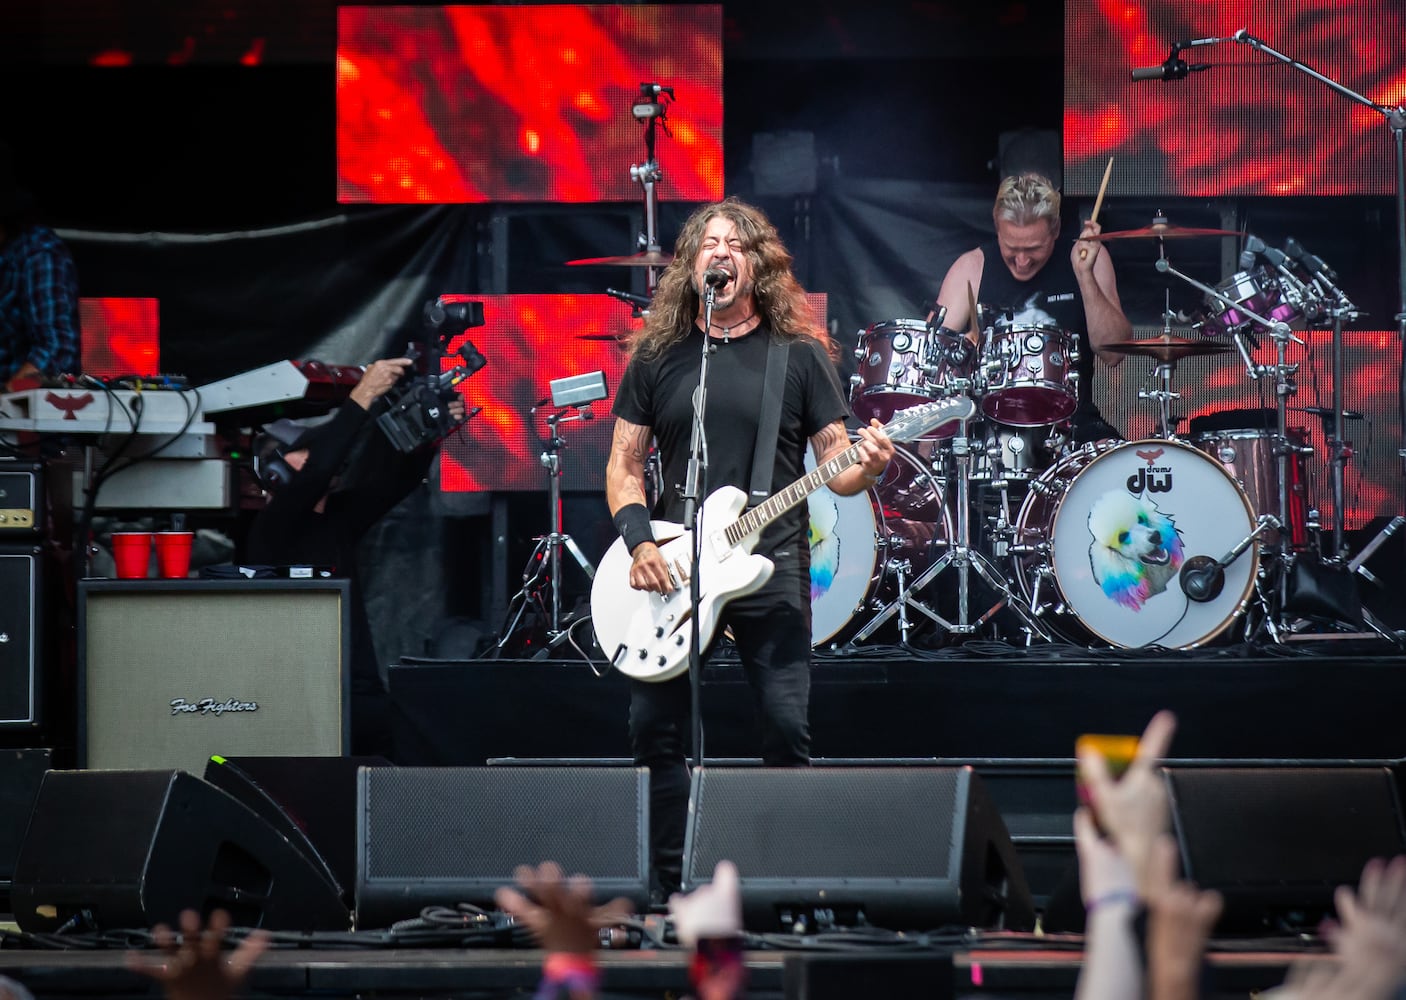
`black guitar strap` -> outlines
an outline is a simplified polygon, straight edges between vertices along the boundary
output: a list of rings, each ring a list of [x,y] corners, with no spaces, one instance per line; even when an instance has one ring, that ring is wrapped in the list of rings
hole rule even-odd
[[[771,332],[769,345],[760,419],[754,450],[754,459],[746,508],[756,507],[771,495],[771,489],[790,344],[789,339]]]

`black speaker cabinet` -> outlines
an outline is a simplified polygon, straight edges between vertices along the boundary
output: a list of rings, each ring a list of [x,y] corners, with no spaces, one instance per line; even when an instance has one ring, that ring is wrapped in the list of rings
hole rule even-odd
[[[0,911],[9,912],[9,891],[19,851],[29,824],[40,786],[51,761],[51,751],[43,748],[12,749],[0,750]]]
[[[349,909],[352,905],[356,868],[357,775],[360,767],[389,766],[390,761],[378,756],[340,757],[213,757],[206,764],[204,780],[222,789],[259,814],[337,884]]]
[[[42,563],[38,546],[0,546],[0,729],[30,731],[38,728],[41,720],[42,664],[41,647],[41,623]]]
[[[1332,893],[1338,885],[1357,885],[1365,862],[1374,857],[1388,858],[1406,852],[1402,812],[1392,771],[1384,766],[1338,767],[1168,767],[1165,773],[1185,876],[1204,889],[1216,889],[1226,898],[1221,931],[1285,932],[1312,929],[1332,910]]]
[[[80,767],[116,769],[178,768],[200,775],[209,756],[340,756],[349,742],[348,682],[349,592],[346,580],[152,581],[82,581],[79,585],[79,685],[78,754]]]
[[[729,858],[739,869],[745,924],[750,931],[789,930],[797,923],[854,925],[860,922],[893,929],[931,928],[945,925],[1026,930],[1034,927],[1034,906],[1005,826],[971,767],[738,769],[705,767],[694,770],[684,869],[685,890],[709,882],[716,862]]]
[[[464,902],[493,908],[493,890],[511,884],[516,866],[554,860],[569,874],[588,875],[600,900],[624,895],[643,909],[648,900],[647,834],[648,822],[648,771],[641,768],[483,768],[363,768],[359,773],[356,920],[357,928],[384,927],[398,920],[417,916],[423,907]]]
[[[50,771],[44,778],[17,862],[11,896],[15,920],[24,931],[45,932],[90,921],[101,929],[148,928],[157,921],[172,923],[188,907],[207,914],[216,907],[230,911],[234,924],[284,930],[346,930],[351,920],[334,887],[293,846],[249,809],[219,789],[181,771]]]

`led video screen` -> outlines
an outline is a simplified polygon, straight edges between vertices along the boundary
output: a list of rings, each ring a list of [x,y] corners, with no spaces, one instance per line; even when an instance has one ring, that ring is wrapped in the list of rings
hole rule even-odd
[[[642,192],[630,169],[647,161],[646,125],[633,114],[645,83],[673,88],[674,100],[662,94],[667,132],[656,125],[656,158],[662,172],[660,195],[676,202],[720,199],[723,179],[721,6],[717,5],[639,6],[579,5],[487,6],[339,7],[336,77],[337,197],[341,203],[449,203],[519,201],[584,202],[638,199]]]
[[[1130,69],[1162,65],[1173,43],[1232,36],[1240,29],[1341,85],[1381,105],[1396,107],[1406,99],[1406,63],[1402,59],[1402,39],[1406,37],[1406,7],[1397,0],[1288,0],[1279,4],[1204,3],[1199,0],[1067,0],[1065,7],[1064,187],[1067,194],[1090,197],[1098,190],[1109,156],[1115,160],[1108,194],[1207,197],[1250,195],[1379,195],[1393,192],[1393,142],[1384,116],[1345,97],[1318,80],[1248,45],[1227,41],[1183,50],[1182,61],[1207,66],[1180,79],[1131,81]]]
[[[447,492],[548,489],[547,474],[540,460],[550,434],[545,419],[560,412],[550,402],[552,380],[599,371],[605,375],[608,397],[591,405],[592,419],[559,424],[558,433],[567,445],[561,456],[563,489],[602,490],[614,419],[609,411],[628,357],[618,338],[640,327],[629,307],[604,295],[516,295],[473,296],[484,303],[485,324],[449,342],[449,351],[457,351],[464,338],[470,340],[487,359],[487,366],[459,385],[468,405],[482,407],[482,411],[446,441],[441,451],[441,489]],[[811,310],[822,324],[826,318],[826,295],[810,293]],[[446,370],[459,360],[451,354],[443,360]]]
[[[82,297],[79,301],[79,313],[82,369],[85,373],[102,378],[112,378],[131,375],[154,376],[160,373],[159,324],[159,300],[152,298]]]
[[[115,3],[110,0],[42,0],[38,54],[43,62],[56,65],[87,65],[104,67],[261,65],[326,62],[333,48],[333,3],[281,0],[148,0],[137,3]]]

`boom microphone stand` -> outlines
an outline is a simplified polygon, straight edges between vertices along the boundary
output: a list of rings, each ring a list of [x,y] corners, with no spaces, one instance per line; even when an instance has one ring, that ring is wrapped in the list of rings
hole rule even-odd
[[[1399,310],[1395,317],[1401,354],[1401,362],[1398,372],[1398,402],[1400,427],[1406,427],[1406,106],[1389,107],[1381,105],[1320,73],[1307,65],[1272,48],[1262,40],[1241,29],[1230,38],[1236,43],[1244,44],[1317,80],[1344,97],[1382,115],[1392,134],[1395,159],[1395,191],[1398,267]],[[1335,436],[1341,433],[1345,417],[1340,409],[1334,413]],[[1403,476],[1406,476],[1406,446],[1397,452],[1402,460]]]

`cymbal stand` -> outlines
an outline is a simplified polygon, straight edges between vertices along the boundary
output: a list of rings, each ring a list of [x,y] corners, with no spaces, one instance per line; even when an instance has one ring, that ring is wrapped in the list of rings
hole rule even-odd
[[[1262,316],[1217,290],[1177,270],[1167,258],[1163,257],[1155,262],[1156,269],[1178,278],[1230,309],[1235,309],[1271,334],[1276,346],[1276,362],[1272,367],[1255,364],[1244,342],[1244,329],[1233,332],[1233,338],[1250,378],[1257,381],[1266,376],[1274,377],[1276,397],[1276,432],[1273,444],[1278,482],[1276,510],[1280,526],[1276,541],[1266,546],[1269,554],[1275,556],[1280,571],[1276,591],[1281,609],[1287,601],[1289,570],[1293,555],[1290,531],[1291,520],[1289,511],[1290,455],[1295,446],[1290,443],[1287,433],[1288,398],[1298,391],[1294,378],[1299,367],[1287,362],[1287,350],[1290,343],[1304,344],[1302,340],[1294,335],[1287,323]]]
[[[1336,302],[1329,306],[1326,314],[1332,319],[1331,375],[1332,383],[1331,398],[1332,412],[1327,437],[1327,444],[1332,456],[1330,466],[1331,486],[1333,505],[1331,561],[1340,562],[1346,558],[1346,546],[1344,537],[1346,496],[1345,483],[1346,466],[1353,455],[1353,444],[1345,439],[1345,405],[1342,391],[1345,377],[1343,326],[1345,320],[1355,320],[1359,314],[1351,302],[1339,294]]]
[[[900,580],[900,593],[858,632],[847,645],[851,650],[897,613],[900,617],[900,626],[906,643],[906,609],[910,607],[924,615],[948,632],[961,635],[972,635],[1002,608],[1009,606],[1024,621],[1027,643],[1037,637],[1047,641],[1051,638],[1031,610],[990,562],[972,547],[970,517],[970,464],[973,442],[968,436],[968,422],[963,420],[959,433],[951,439],[951,454],[957,470],[956,531],[957,539],[939,559],[904,586]],[[914,596],[951,566],[958,571],[958,619],[954,623]],[[970,612],[970,573],[973,569],[997,594],[997,601],[973,622]]]
[[[536,538],[536,545],[523,572],[523,586],[509,601],[508,616],[496,645],[500,651],[507,645],[520,626],[529,607],[535,607],[547,621],[547,648],[554,648],[566,639],[570,629],[563,628],[561,608],[561,554],[564,547],[589,578],[594,578],[595,568],[571,536],[563,531],[561,496],[561,453],[567,443],[557,432],[560,424],[594,419],[590,403],[565,408],[545,418],[549,433],[546,449],[538,458],[548,475],[550,532]]]
[[[1171,409],[1171,402],[1181,398],[1180,394],[1172,389],[1173,378],[1176,370],[1176,360],[1159,360],[1154,367],[1150,380],[1155,382],[1155,388],[1139,388],[1138,395],[1139,400],[1155,400],[1158,406],[1158,436],[1165,439],[1175,439]]]
[[[630,166],[630,178],[641,185],[644,193],[645,215],[645,231],[637,238],[639,249],[648,253],[662,253],[658,232],[657,184],[664,175],[655,155],[656,124],[669,134],[666,118],[668,106],[674,98],[674,88],[654,83],[641,83],[638,100],[632,107],[632,114],[638,120],[645,122],[646,162]],[[648,294],[652,297],[657,285],[659,268],[651,265],[646,268]]]

